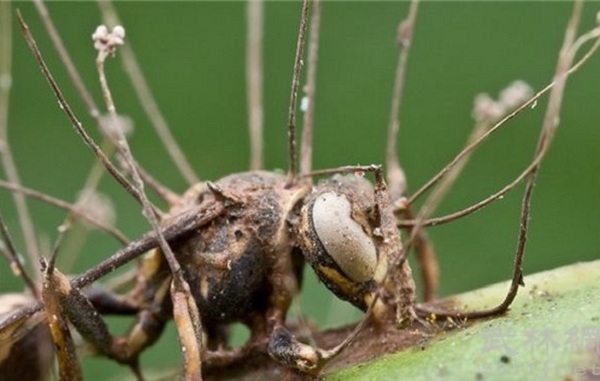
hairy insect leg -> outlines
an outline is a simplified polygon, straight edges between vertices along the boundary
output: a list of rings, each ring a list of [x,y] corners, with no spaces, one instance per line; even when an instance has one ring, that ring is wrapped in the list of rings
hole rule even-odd
[[[160,335],[170,315],[171,302],[168,293],[170,281],[165,280],[150,305],[140,309],[134,324],[126,336],[118,337],[111,335],[106,324],[90,300],[79,290],[71,285],[67,278],[55,269],[50,276],[54,286],[43,288],[52,290],[50,296],[56,298],[56,304],[64,315],[81,335],[88,342],[99,352],[119,362],[130,366],[139,380],[143,379],[139,369],[138,356],[142,350],[156,341]],[[116,308],[116,304],[112,304],[111,308]],[[94,299],[98,301],[98,294]],[[48,318],[52,320],[54,314]],[[134,309],[130,305],[128,309]],[[48,304],[46,310],[48,314]],[[117,301],[113,300],[110,304]]]
[[[84,295],[94,307],[97,312],[103,315],[132,315],[137,314],[140,310],[140,306],[129,298],[116,294],[106,289],[95,286],[93,286],[85,290]]]

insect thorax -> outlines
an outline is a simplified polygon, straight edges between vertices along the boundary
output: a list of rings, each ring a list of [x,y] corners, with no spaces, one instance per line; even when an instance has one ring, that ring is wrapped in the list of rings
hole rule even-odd
[[[268,277],[273,271],[273,258],[277,256],[291,256],[293,251],[286,223],[297,189],[286,189],[284,176],[275,173],[258,171],[230,175],[210,185],[202,184],[193,188],[184,195],[179,206],[173,207],[173,213],[194,204],[222,202],[226,205],[225,212],[210,223],[172,244],[173,249],[181,265],[199,309],[204,325],[209,328],[223,324],[239,321],[252,325],[258,319],[263,319],[273,287]],[[290,280],[297,290],[303,263],[296,258],[293,264],[294,279]]]

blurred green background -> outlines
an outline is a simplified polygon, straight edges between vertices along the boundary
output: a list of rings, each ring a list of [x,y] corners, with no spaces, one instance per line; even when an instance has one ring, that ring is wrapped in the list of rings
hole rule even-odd
[[[400,154],[412,189],[418,188],[459,151],[472,127],[471,111],[474,95],[487,91],[493,96],[515,79],[522,79],[538,90],[550,81],[572,4],[565,2],[424,2],[420,8],[409,66],[401,120]],[[162,110],[180,144],[202,178],[213,180],[248,167],[244,65],[245,43],[245,3],[234,2],[118,2],[117,7],[133,47]],[[407,14],[407,2],[326,2],[323,8],[314,151],[315,168],[383,162],[386,130],[397,52],[394,41],[398,22]],[[598,258],[600,243],[600,160],[597,153],[600,149],[600,57],[595,57],[568,82],[558,136],[543,166],[534,197],[525,269],[528,274],[570,263]],[[13,81],[9,114],[10,141],[24,184],[70,201],[74,199],[94,158],[75,135],[48,88],[14,23]],[[514,193],[479,213],[456,222],[428,230],[440,258],[442,295],[469,290],[509,277],[516,240],[521,194]],[[533,109],[525,112],[478,150],[437,214],[455,211],[486,197],[518,174],[531,159],[546,103],[544,99]],[[267,2],[265,10],[265,80],[266,168],[286,168],[286,123],[288,98],[300,6],[297,2]],[[118,109],[136,122],[131,146],[138,161],[177,192],[184,192],[186,185],[172,165],[134,95],[129,82],[118,59],[108,64],[108,75]],[[84,79],[100,103],[91,34],[101,20],[95,3],[50,3],[48,7]],[[351,307],[335,301],[308,271],[309,281],[302,293],[302,312],[322,325],[335,326],[359,316]],[[21,9],[68,100],[85,125],[93,130],[94,123],[74,91],[31,4],[18,2],[13,6]],[[137,205],[107,177],[101,189],[113,199],[119,227],[133,238],[148,230]],[[74,274],[102,260],[119,248],[115,241],[99,233],[92,233],[83,250],[63,252]],[[141,358],[146,369],[161,370],[178,361],[178,348],[171,325],[168,336]],[[51,243],[64,213],[32,200],[30,204],[38,235]],[[91,379],[118,379],[114,372],[127,370],[100,358],[86,361],[86,375]],[[0,204],[22,249],[11,197],[2,190]],[[0,292],[22,290],[20,279],[15,279],[4,264],[0,266]],[[581,30],[593,27],[599,6],[587,4]],[[130,322],[115,320],[115,332],[122,332]]]

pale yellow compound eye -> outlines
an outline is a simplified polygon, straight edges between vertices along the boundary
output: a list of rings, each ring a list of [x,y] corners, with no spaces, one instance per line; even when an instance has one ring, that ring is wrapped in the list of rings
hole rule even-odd
[[[366,234],[361,225],[351,217],[351,204],[345,196],[332,192],[327,192],[318,196],[312,207],[312,221],[315,233],[328,254],[349,278],[356,282],[364,282],[372,279],[377,263],[377,251],[373,240]]]

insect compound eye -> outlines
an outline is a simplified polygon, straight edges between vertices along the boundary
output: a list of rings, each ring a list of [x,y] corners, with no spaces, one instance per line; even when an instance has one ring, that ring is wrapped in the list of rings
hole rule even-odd
[[[365,232],[363,228],[352,216],[352,205],[345,195],[331,191],[320,194],[314,201],[311,207],[312,211],[311,216],[314,232],[327,253],[346,275],[355,282],[364,282],[371,279],[377,265],[377,252],[375,244],[369,235]]]

